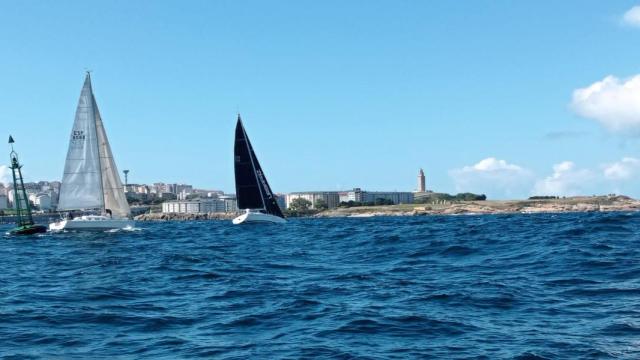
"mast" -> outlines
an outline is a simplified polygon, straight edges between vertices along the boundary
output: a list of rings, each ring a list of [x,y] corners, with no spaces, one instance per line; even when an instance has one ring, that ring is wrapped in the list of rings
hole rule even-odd
[[[10,135],[9,140],[9,144],[11,144],[11,154],[10,152],[12,174],[13,178],[15,206],[18,226],[32,225],[34,224],[32,216],[29,201],[24,186],[23,178],[21,172],[21,166],[18,161],[17,154],[13,148],[14,139]],[[21,202],[23,201],[26,209],[22,209]]]

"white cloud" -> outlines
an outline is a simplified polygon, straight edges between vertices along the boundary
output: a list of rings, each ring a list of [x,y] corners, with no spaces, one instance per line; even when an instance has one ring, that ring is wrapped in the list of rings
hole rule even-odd
[[[564,161],[553,166],[553,174],[543,179],[537,181],[532,191],[532,195],[572,196],[579,195],[590,195],[589,191],[592,190],[594,185],[597,180],[597,176],[593,171],[586,169],[578,169],[572,161]]]
[[[0,165],[0,183],[7,184],[8,184],[12,181],[12,177],[10,169],[5,165]]]
[[[577,89],[573,93],[571,106],[575,112],[581,116],[598,121],[606,128],[612,132],[630,135],[640,135],[640,74],[625,80],[621,80],[613,76],[609,76],[586,87]]]
[[[637,176],[640,170],[640,160],[635,158],[630,157],[626,157],[615,163],[605,164],[603,167],[603,172],[605,179],[617,181],[629,180]]]
[[[617,193],[640,198],[640,192],[637,185],[640,181],[640,158],[624,157],[617,161],[600,164],[594,167],[584,168],[578,167],[573,161],[564,161],[553,165],[553,170],[551,174],[545,177],[537,176],[531,171],[524,167],[491,157],[489,157],[475,164],[452,170],[449,173],[454,182],[456,191],[463,192],[484,193],[491,199],[519,199],[534,195],[571,196]]]
[[[486,194],[490,198],[510,198],[522,196],[530,186],[532,181],[532,173],[528,170],[522,167],[493,157],[489,157],[478,162],[478,163],[458,169],[451,170],[450,175],[453,179],[457,192],[470,192]]]
[[[626,12],[625,13],[622,18],[622,21],[624,24],[636,27],[640,27],[640,6],[634,6]]]
[[[524,170],[519,166],[507,163],[505,160],[499,160],[493,157],[491,157],[482,160],[476,164],[472,166],[466,166],[461,170],[468,172],[478,171],[483,172],[509,171],[513,171],[518,172]]]

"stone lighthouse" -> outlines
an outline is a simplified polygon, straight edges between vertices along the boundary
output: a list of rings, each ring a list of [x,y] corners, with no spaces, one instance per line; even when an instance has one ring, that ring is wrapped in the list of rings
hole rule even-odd
[[[426,190],[425,177],[422,167],[419,171],[418,176],[418,186],[417,191],[420,192],[425,192]]]

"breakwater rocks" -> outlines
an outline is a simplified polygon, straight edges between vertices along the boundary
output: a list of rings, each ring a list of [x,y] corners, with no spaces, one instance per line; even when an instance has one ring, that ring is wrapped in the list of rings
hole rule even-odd
[[[174,213],[148,213],[135,216],[135,221],[186,221],[209,220],[230,220],[236,217],[238,214],[228,213],[210,213],[196,214]]]
[[[640,211],[640,201],[624,196],[592,196],[590,197],[573,197],[558,199],[534,200],[481,201],[465,201],[434,204],[407,204],[384,206],[376,206],[341,208],[325,211],[316,215],[318,217],[355,217],[439,215],[472,214],[530,213],[592,212],[597,211]]]

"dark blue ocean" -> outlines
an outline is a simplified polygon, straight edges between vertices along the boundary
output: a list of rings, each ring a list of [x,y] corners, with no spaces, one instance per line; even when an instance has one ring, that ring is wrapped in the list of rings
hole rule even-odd
[[[18,238],[0,237],[0,359],[168,359],[197,358],[244,359],[298,358],[319,359],[402,359],[423,358],[466,359],[640,359],[640,214],[618,213],[591,213],[587,214],[401,217],[345,219],[294,219],[285,225],[232,226],[229,221],[140,223],[137,231],[90,234],[60,234]],[[3,234],[10,226],[0,225]]]

